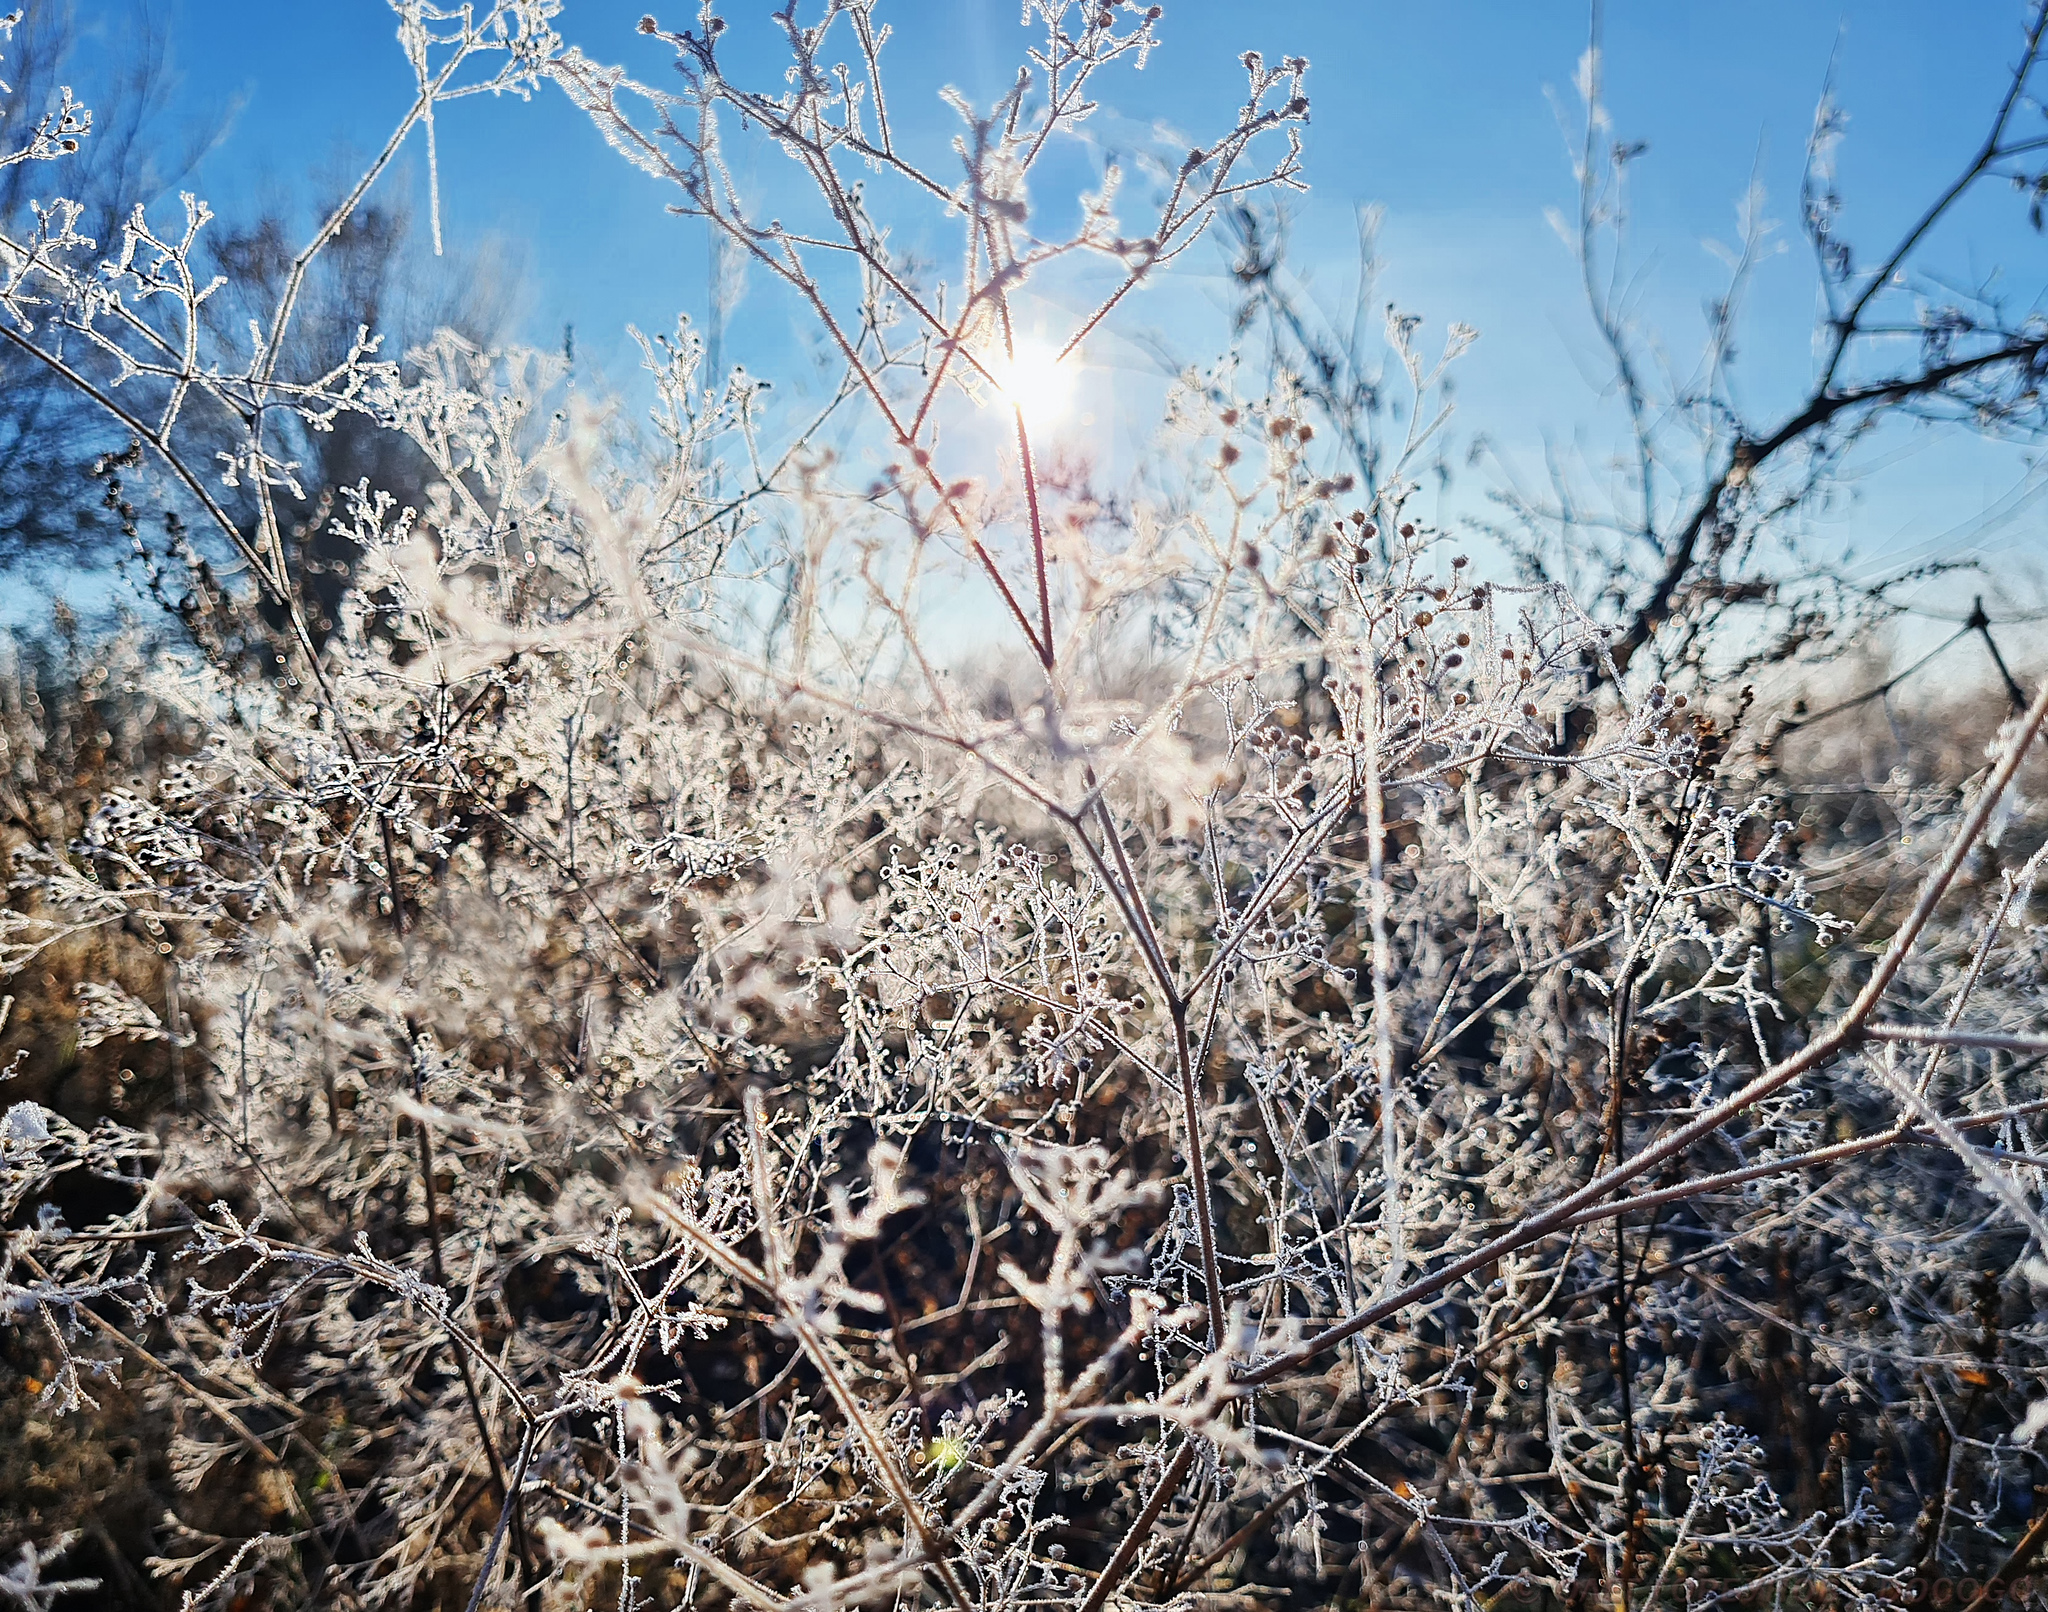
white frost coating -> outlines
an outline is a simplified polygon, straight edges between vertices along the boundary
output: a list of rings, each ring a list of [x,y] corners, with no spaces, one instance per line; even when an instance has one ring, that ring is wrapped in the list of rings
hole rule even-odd
[[[1030,0],[1021,77],[990,106],[951,94],[957,140],[899,145],[869,0],[838,0],[642,33],[646,84],[562,44],[552,4],[398,5],[414,98],[383,153],[263,294],[216,278],[198,198],[95,246],[55,202],[0,245],[8,346],[114,411],[104,490],[183,639],[82,649],[73,688],[0,660],[8,874],[0,966],[46,986],[14,1067],[72,1055],[110,1094],[89,1132],[28,1101],[0,1115],[6,1319],[33,1334],[48,1403],[69,1412],[137,1345],[167,1423],[173,1509],[234,1476],[292,1528],[172,1562],[195,1605],[271,1586],[371,1612],[444,1592],[547,1612],[699,1593],[744,1606],[948,1605],[958,1612],[1286,1598],[1293,1604],[1635,1604],[1886,1603],[1928,1563],[1961,1568],[2016,1534],[2048,1343],[2004,1278],[2044,1220],[2036,1048],[2048,939],[2026,921],[2034,862],[2002,878],[1987,842],[2033,847],[2048,825],[2014,742],[1985,777],[1807,796],[1763,763],[1769,725],[1713,673],[1770,635],[1727,624],[1745,603],[1822,634],[1751,571],[1786,552],[1771,518],[1813,495],[1734,428],[1733,392],[1662,394],[1670,366],[1631,367],[1617,399],[1643,433],[1622,515],[1504,505],[1568,541],[1576,593],[1542,539],[1490,579],[1420,514],[1447,450],[1449,369],[1473,338],[1362,296],[1343,336],[1293,291],[1260,203],[1301,186],[1307,63],[1242,55],[1243,88],[1170,143],[1114,126],[1128,178],[1080,135],[1106,86],[1157,43],[1154,7]],[[580,390],[567,354],[484,350],[447,331],[402,355],[305,276],[418,125],[438,219],[438,146],[463,97],[554,86],[808,321],[824,376],[811,412],[781,416],[686,323],[642,343],[655,405],[642,423]],[[1217,226],[1233,234],[1234,346],[1178,379],[1141,474],[1120,482],[1091,437],[1112,330],[1172,261]],[[1580,247],[1619,227],[1618,167],[1640,157],[1589,104]],[[1605,335],[1625,350],[1634,296],[1586,260]],[[300,485],[346,566],[305,570]],[[330,474],[328,432],[374,441],[374,472]],[[1679,486],[1675,437],[1696,426],[1715,482]],[[767,29],[787,58],[753,88],[733,81]],[[130,767],[113,730],[136,711],[158,724]],[[83,114],[61,112],[28,155],[54,159]],[[1955,1502],[1916,1526],[1934,1458]],[[175,542],[130,508],[161,497],[181,520]],[[1647,637],[1610,620],[1651,598]]]
[[[47,1141],[50,1135],[44,1110],[37,1102],[25,1101],[11,1105],[4,1116],[0,1118],[0,1141],[11,1142],[38,1143]]]

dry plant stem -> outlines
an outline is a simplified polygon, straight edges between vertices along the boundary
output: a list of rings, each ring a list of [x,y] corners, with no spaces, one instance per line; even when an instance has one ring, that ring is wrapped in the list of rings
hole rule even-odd
[[[1092,800],[1092,809],[1115,867],[1113,873],[1074,816],[1061,814],[1120,910],[1158,989],[1165,998],[1174,1033],[1175,1059],[1186,1139],[1186,1157],[1204,1267],[1209,1348],[1217,1348],[1224,1330],[1224,1293],[1207,1160],[1200,1078],[1188,1029],[1189,994],[1180,991],[1144,901],[1142,887],[1130,862],[1113,814],[1091,768],[1084,769],[1084,779]]]
[[[809,1598],[787,1599],[769,1590],[711,1553],[684,1540],[662,1537],[645,1542],[647,1549],[652,1553],[670,1552],[723,1585],[737,1597],[742,1605],[757,1606],[772,1612],[814,1604]],[[908,1560],[901,1564],[863,1576],[860,1582],[872,1585],[892,1584],[899,1578],[907,1579],[914,1575],[915,1560]],[[849,1580],[832,1587],[842,1593],[857,1580]],[[553,1491],[563,1498],[580,1499],[560,1491]]]
[[[2048,848],[2034,852],[2019,877],[2006,873],[2001,898],[1987,921],[1968,969],[1957,986],[1941,1028],[1952,1032],[1958,1028],[1981,979],[1984,967],[2015,900],[2023,888],[2030,889],[2042,858],[2048,855]],[[1914,1090],[1923,1098],[1930,1090],[1946,1049],[1938,1045],[1930,1048]]]
[[[1964,631],[1975,630],[1981,637],[2007,691],[2012,709],[2015,713],[2023,711],[2027,703],[2023,688],[2013,674],[1991,630],[1992,624],[1984,611],[1982,597],[1978,596]]]
[[[265,1444],[229,1406],[188,1378],[84,1305],[75,1310],[95,1330],[177,1385],[219,1419],[264,1466],[281,1467],[282,1459]],[[41,1281],[51,1281],[48,1271],[32,1256],[23,1252],[16,1255],[23,1265]]]
[[[1618,1504],[1619,1524],[1624,1541],[1620,1564],[1612,1586],[1616,1612],[1630,1612],[1630,1586],[1634,1580],[1640,1536],[1636,1522],[1641,1460],[1636,1428],[1628,1334],[1630,1302],[1626,1239],[1626,1213],[1617,1212],[1612,1215],[1615,1269],[1610,1300],[1611,1360],[1617,1385],[1622,1426],[1621,1467]],[[1615,1106],[1618,1114],[1620,1106],[1618,1091]]]
[[[1342,1342],[1510,1253],[1569,1227],[1582,1212],[1630,1181],[1683,1154],[1692,1145],[1854,1043],[1919,938],[1970,852],[1975,848],[2048,715],[2048,681],[2014,729],[2005,754],[1909,913],[1854,1001],[1822,1035],[1715,1106],[1576,1191],[1465,1256],[1243,1374],[1242,1385],[1253,1390],[1285,1376]]]
[[[1933,1026],[1917,1026],[1886,1023],[1866,1027],[1863,1034],[1871,1040],[1937,1047],[1970,1048],[2032,1054],[2048,1053],[2048,1037],[1971,1031]]]
[[[1195,1451],[1195,1435],[1185,1432],[1181,1443],[1158,1483],[1078,1608],[1078,1612],[1098,1612],[1127,1573],[1134,1558],[1150,1535],[1161,1512],[1177,1491],[1191,1464]]]
[[[200,504],[259,579],[274,603],[286,611],[295,647],[305,660],[308,676],[334,717],[336,733],[358,766],[363,759],[354,733],[342,718],[290,576],[267,487],[258,477],[259,494],[274,557],[268,560],[253,546],[164,434],[147,426],[104,391],[55,355],[47,352],[1,321],[0,334],[76,388],[152,449]],[[385,873],[395,922],[404,923],[402,900],[397,883],[395,847],[388,818],[379,817],[386,853]],[[251,430],[260,430],[260,415]]]
[[[2030,23],[2020,59],[1984,141],[1962,174],[1931,204],[1898,243],[1889,257],[1876,270],[1866,270],[1867,284],[1845,311],[1829,320],[1834,337],[1816,391],[1824,396],[1837,377],[1847,345],[1871,301],[1902,267],[1906,259],[1962,195],[1998,157],[2004,133],[2023,94],[2029,67],[2040,55],[2048,28],[2048,10],[2038,10]]]
[[[927,1519],[895,1451],[852,1389],[824,1336],[787,1290],[786,1258],[767,1174],[767,1139],[763,1098],[758,1087],[749,1087],[745,1100],[751,1178],[767,1269],[757,1268],[659,1196],[649,1200],[656,1213],[732,1276],[767,1296],[836,1401],[928,1558],[926,1564],[959,1612],[972,1612],[972,1604],[946,1555],[946,1544]]]
[[[1171,1010],[1177,1068],[1187,1142],[1187,1161],[1203,1260],[1209,1349],[1218,1348],[1224,1331],[1224,1297],[1206,1155],[1200,1079],[1189,1036],[1186,1003],[1176,1000]]]
[[[256,373],[259,379],[268,382],[274,375],[308,267],[346,224],[367,193],[392,160],[415,124],[431,112],[434,101],[469,55],[468,49],[454,51],[440,73],[430,85],[424,86],[379,153],[356,184],[291,263]],[[480,26],[486,30],[502,12],[503,6],[495,6]],[[252,430],[260,432],[260,415]],[[481,37],[465,28],[466,37]]]
[[[1928,367],[1916,374],[1860,387],[1836,388],[1840,367],[1872,299],[1897,276],[1918,245],[1999,156],[2002,137],[2048,34],[2048,9],[2035,8],[2019,60],[1985,142],[1962,173],[1919,218],[1844,310],[1829,317],[1825,366],[1805,405],[1773,430],[1754,439],[1739,437],[1726,448],[1707,484],[1691,504],[1687,518],[1660,546],[1668,558],[1643,604],[1636,610],[1626,631],[1611,647],[1614,669],[1622,673],[1672,615],[1682,589],[1726,496],[1777,455],[1850,411],[1887,405],[1938,392],[1950,382],[2009,363],[2031,364],[2048,346],[2048,338],[2025,336],[2003,342],[1997,348]]]
[[[945,485],[927,453],[920,448],[913,430],[900,420],[888,394],[805,270],[797,263],[791,246],[789,263],[764,249],[750,232],[718,211],[708,215],[762,264],[803,296],[860,386],[883,417],[898,445],[913,459],[930,491],[945,509],[1036,657],[1049,666],[1052,644],[1042,641],[1028,613],[979,535],[974,524]]]
[[[1228,1538],[1178,1575],[1166,1589],[1163,1599],[1170,1600],[1192,1588],[1212,1569],[1249,1541],[1263,1528],[1275,1518],[1288,1502],[1304,1492],[1310,1486],[1305,1482],[1299,1482],[1285,1489]]]
[[[1722,499],[1737,482],[1738,469],[1762,465],[1847,412],[1862,409],[1873,410],[1940,392],[1948,384],[2003,365],[2030,365],[2048,351],[2048,336],[2013,339],[1988,353],[1957,359],[1911,376],[1820,396],[1760,441],[1738,443],[1672,543],[1670,560],[1630,629],[1612,645],[1611,654],[1616,670],[1625,671],[1635,656],[1673,614],[1677,598],[1690,573],[1702,538],[1710,529]]]
[[[1156,1318],[1149,1313],[1133,1317],[1112,1345],[1072,1383],[1058,1401],[1043,1408],[1036,1422],[1007,1454],[1002,1464],[989,1478],[971,1502],[952,1520],[955,1534],[965,1534],[992,1508],[999,1504],[1006,1485],[1053,1440],[1055,1444],[1079,1430],[1080,1422],[1066,1420],[1069,1413],[1120,1387],[1122,1377],[1112,1383],[1111,1374],[1120,1362],[1155,1326]]]
[[[382,1272],[351,1255],[316,1249],[234,1227],[212,1227],[208,1230],[232,1233],[232,1242],[264,1249],[293,1264],[315,1265],[315,1275],[339,1270],[367,1284],[389,1288],[391,1280]],[[444,1310],[436,1311],[436,1323],[453,1348],[467,1353],[474,1364],[491,1377],[525,1424],[539,1420],[539,1410],[495,1359]]]
[[[1377,682],[1363,703],[1367,710],[1365,799],[1367,818],[1373,1001],[1372,1023],[1373,1051],[1379,1090],[1382,1188],[1382,1222],[1386,1267],[1379,1289],[1383,1293],[1391,1291],[1404,1273],[1407,1261],[1398,1122],[1398,1091],[1391,994],[1392,959],[1389,926],[1391,903],[1385,863],[1385,801],[1380,768],[1381,738],[1384,714]],[[1249,913],[1235,933],[1242,936],[1252,920]]]
[[[671,1551],[724,1586],[738,1597],[742,1604],[756,1605],[775,1612],[795,1604],[769,1591],[713,1554],[682,1540],[663,1540],[658,1542],[660,1548]]]
[[[501,1512],[500,1528],[509,1516],[513,1522],[522,1581],[531,1581],[536,1570],[524,1523],[523,1508],[516,1481],[509,1484],[484,1409],[467,1349],[457,1348],[452,1351],[464,1391],[465,1401],[488,1464],[493,1491]],[[429,1265],[436,1289],[448,1292],[441,1236],[439,1209],[430,1131],[423,1119],[415,1118],[412,1123],[416,1140],[426,1218]],[[404,1027],[413,1056],[413,1088],[415,1101],[425,1103],[422,1054],[417,1027],[408,1019]],[[520,1405],[525,1439],[530,1440],[534,1422]],[[394,897],[393,925],[402,925]],[[448,1327],[453,1331],[457,1325],[451,1312]],[[388,864],[395,882],[396,864]],[[390,833],[387,817],[385,832]]]
[[[1631,1296],[1627,1265],[1627,1211],[1616,1207],[1612,1213],[1614,1273],[1610,1299],[1611,1359],[1618,1391],[1622,1438],[1622,1463],[1618,1502],[1624,1546],[1613,1589],[1616,1612],[1628,1612],[1640,1541],[1636,1520],[1641,1471],[1628,1334]],[[1653,896],[1615,987],[1608,1055],[1610,1088],[1603,1162],[1621,1159],[1624,1149],[1630,1078],[1629,1042],[1638,977],[1644,951],[1671,888],[1683,853],[1690,846],[1696,803],[1696,778],[1687,778],[1681,812]]]
[[[2003,1564],[1986,1580],[1977,1594],[1959,1608],[1959,1612],[1984,1612],[1999,1605],[2011,1592],[2013,1584],[2027,1569],[2048,1541],[2048,1505],[2037,1500],[2035,1514]]]
[[[617,1559],[622,1569],[637,1554],[670,1551],[724,1585],[746,1605],[760,1606],[771,1612],[814,1604],[810,1597],[785,1599],[714,1555],[687,1541],[657,1534],[642,1524],[631,1524],[649,1537],[617,1548],[605,1559]],[[581,1495],[540,1479],[533,1486],[557,1500],[616,1523],[618,1517]],[[883,1578],[887,1574],[910,1574],[916,1563],[906,1560],[854,1579],[840,1581],[831,1588],[843,1595],[849,1586]]]
[[[1116,903],[1144,957],[1153,981],[1169,1003],[1184,1000],[1145,902],[1143,887],[1131,866],[1118,824],[1104,797],[1095,786],[1091,769],[1086,775],[1093,798],[1092,812],[1101,830],[1108,856],[1115,864],[1113,872],[1087,837],[1077,814],[1064,818],[1080,836],[1084,850],[1109,894]]]
[[[290,592],[287,579],[273,574],[269,560],[250,542],[196,474],[166,440],[63,359],[45,351],[5,323],[0,323],[0,335],[90,399],[138,440],[152,449],[174,476],[197,501],[259,579],[274,604],[288,606]]]
[[[1215,953],[1185,993],[1190,1001],[1214,983],[1288,884],[1359,803],[1356,792],[1346,792],[1303,823],[1240,913],[1230,933],[1222,938]]]
[[[447,1286],[438,1222],[438,1195],[434,1180],[434,1164],[428,1126],[415,1119],[412,1123],[416,1138],[428,1227],[429,1261],[435,1285],[445,1291]],[[510,1496],[505,1473],[482,1407],[473,1372],[466,1352],[458,1349],[453,1351],[469,1409],[487,1460],[495,1496],[501,1506],[507,1504]]]
[[[955,525],[1038,659],[1049,672],[1055,662],[1055,640],[1037,477],[1021,408],[1015,421],[1031,522],[1038,619],[1035,624],[968,516],[918,443],[929,409],[956,355],[987,380],[993,379],[967,337],[985,307],[997,319],[1006,348],[1015,351],[1009,308],[1010,286],[1043,260],[1081,247],[1109,248],[1087,231],[1064,245],[1019,249],[988,185],[987,124],[977,125],[965,199],[898,155],[886,131],[877,41],[863,12],[854,23],[878,120],[879,144],[865,137],[851,108],[836,125],[817,104],[800,103],[792,114],[773,98],[745,90],[728,80],[717,62],[713,36],[667,35],[694,68],[693,97],[701,132],[693,137],[664,112],[658,132],[683,147],[681,165],[620,108],[616,81],[600,81],[566,64],[558,69],[584,105],[640,163],[678,184],[689,198],[689,206],[803,298],[901,448]],[[1145,249],[1114,291],[1080,322],[1058,355],[1063,360],[1131,288],[1197,238],[1218,204],[1235,195],[1271,185],[1298,186],[1298,137],[1291,128],[1289,152],[1269,174],[1233,181],[1232,172],[1255,139],[1304,117],[1307,103],[1296,95],[1282,111],[1257,108],[1289,73],[1297,93],[1303,64],[1290,63],[1284,72],[1254,77],[1252,100],[1204,160],[1182,165]],[[841,150],[896,173],[966,218],[968,264],[959,318],[950,325],[896,271],[857,187],[850,188],[835,164]],[[881,383],[893,355],[872,329],[852,336],[803,259],[802,246],[845,252],[914,313],[940,354],[909,422]],[[808,177],[832,215],[840,239],[828,241],[748,222],[717,147],[713,111],[722,102],[765,130]],[[1077,56],[1074,77],[1062,88],[1056,59],[1045,58],[1048,104],[1037,137],[1011,158],[1027,173],[1052,134],[1086,112],[1079,89],[1095,69],[1149,35],[1149,17],[1135,34],[1110,39],[1107,54]],[[1032,73],[1026,68],[1008,97],[1003,139],[1013,138]],[[790,15],[782,23],[797,60],[809,63],[815,47]],[[875,335],[878,356],[871,362],[862,349]],[[1090,51],[1106,43],[1091,33]]]
[[[1056,640],[1050,594],[1049,571],[1038,475],[1022,402],[1017,402],[1013,408],[1020,477],[1026,495],[1039,616],[1040,651],[1042,663],[1049,674],[1054,670]],[[1007,298],[999,294],[995,301],[1001,318],[1005,347],[1012,362],[1016,361],[1015,344]]]
[[[515,1502],[501,1505],[499,1519],[490,1541],[467,1607],[467,1612],[478,1612],[485,1594],[494,1577],[498,1557],[502,1550],[508,1528],[518,1510],[516,1496],[522,1492],[534,1447],[536,1429],[529,1423],[524,1429],[512,1479]]]
[[[1908,1125],[1868,1136],[1834,1144],[1786,1158],[1756,1164],[1593,1207],[1567,1221],[1564,1229],[1574,1229],[1622,1214],[1651,1210],[1710,1194],[1749,1182],[1823,1165],[1901,1145],[1941,1145],[1937,1135]],[[1958,1131],[1986,1128],[2048,1110],[2048,1098],[1983,1114],[1959,1117],[1949,1122]]]
[[[284,1468],[284,1458],[272,1451],[227,1404],[82,1304],[75,1310],[93,1329],[170,1382],[220,1420],[263,1466],[276,1469]],[[343,1521],[346,1532],[356,1533],[360,1500],[350,1498],[340,1475],[323,1451],[293,1428],[287,1427],[286,1438],[299,1444],[337,1490],[345,1505]],[[39,1280],[50,1281],[49,1273],[30,1255],[22,1252],[16,1256]],[[310,1521],[312,1517],[295,1483],[289,1488],[293,1511]],[[333,1570],[332,1554],[323,1573]]]

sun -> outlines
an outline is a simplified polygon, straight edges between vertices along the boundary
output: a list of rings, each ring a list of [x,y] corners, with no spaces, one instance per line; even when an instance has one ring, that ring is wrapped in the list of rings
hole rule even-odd
[[[1074,365],[1061,363],[1057,350],[1037,342],[1019,341],[1010,357],[999,356],[987,367],[1006,403],[1022,412],[1026,427],[1035,432],[1057,424],[1067,412],[1073,386]]]

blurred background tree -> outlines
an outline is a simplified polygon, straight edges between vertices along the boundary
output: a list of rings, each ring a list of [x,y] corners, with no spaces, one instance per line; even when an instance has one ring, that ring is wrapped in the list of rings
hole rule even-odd
[[[153,602],[146,627],[204,632],[218,648],[275,663],[269,640],[286,625],[275,603],[247,612],[248,588],[226,585],[238,562],[171,486],[131,475],[110,495],[108,458],[126,451],[131,437],[96,401],[17,343],[0,343],[0,571],[63,596],[96,627]],[[91,125],[62,167],[62,192],[85,207],[78,229],[112,253],[134,211],[175,208],[199,158],[227,127],[190,106],[158,14],[145,8],[109,39],[104,15],[89,33],[74,2],[25,11],[5,55],[10,94],[0,99],[0,148],[15,150],[72,86],[91,87]],[[511,331],[521,291],[518,247],[495,239],[444,255],[426,251],[402,186],[354,208],[309,266],[280,366],[288,375],[331,372],[367,332],[393,357],[444,329],[480,350],[499,345]],[[339,489],[368,482],[419,502],[431,477],[423,461],[397,436],[345,411],[317,432],[293,417],[276,421],[300,490],[281,490],[279,516],[290,547],[289,566],[309,628],[324,639],[355,559],[330,522]],[[311,224],[333,212],[361,165],[341,152],[304,188],[236,198],[241,210],[213,218],[199,235],[198,266],[219,285],[202,307],[210,338],[229,352],[275,309]],[[30,161],[0,168],[0,234],[26,240],[56,176],[48,164]],[[106,352],[76,338],[62,349],[67,363],[115,396],[122,366]],[[229,453],[244,429],[198,394],[184,426]],[[257,536],[254,501],[229,487],[220,495],[246,540]],[[36,637],[49,623],[33,614],[2,624]]]

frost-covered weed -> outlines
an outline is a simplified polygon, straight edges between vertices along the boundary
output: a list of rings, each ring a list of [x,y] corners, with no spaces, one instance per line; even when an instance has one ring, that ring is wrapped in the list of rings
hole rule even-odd
[[[150,771],[99,792],[80,833],[24,846],[0,946],[17,972],[99,928],[145,935],[163,960],[155,1001],[111,977],[79,985],[79,1045],[149,1045],[179,1069],[176,1095],[147,1124],[81,1127],[30,1101],[0,1120],[7,1317],[51,1356],[50,1412],[87,1404],[96,1372],[138,1373],[172,1427],[176,1485],[262,1484],[279,1502],[261,1535],[188,1539],[159,1565],[196,1604],[260,1590],[280,1605],[1106,1606],[1283,1588],[1311,1602],[1571,1597],[1704,1606],[1736,1593],[1860,1602],[1992,1561],[2023,1521],[2030,1452],[2009,1433],[2048,1370],[2024,1262],[2038,1218],[2039,935],[2027,929],[2040,815],[2010,787],[2048,707],[2037,700],[1966,790],[1935,798],[1883,858],[1912,895],[1838,911],[1838,850],[1738,756],[1742,713],[1712,690],[1600,677],[1609,632],[1556,587],[1483,581],[1406,507],[1443,369],[1404,346],[1418,428],[1369,495],[1323,460],[1296,386],[1223,365],[1178,387],[1152,493],[1111,497],[1060,473],[1004,386],[1029,275],[1083,259],[1105,278],[1055,348],[1067,355],[1244,192],[1298,183],[1306,62],[1247,58],[1244,107],[1129,198],[1110,171],[1069,235],[1041,238],[1026,182],[1116,67],[1143,65],[1159,8],[1033,1],[1039,43],[1007,99],[962,113],[953,170],[920,170],[890,133],[876,5],[844,0],[786,31],[792,71],[765,91],[726,78],[716,17],[655,36],[682,74],[655,90],[564,45],[545,0],[444,9],[401,0],[419,124],[460,94],[564,87],[622,151],[812,309],[874,460],[851,478],[805,434],[772,461],[754,382],[708,374],[692,331],[645,344],[659,406],[643,434],[577,403],[553,360],[441,340],[398,360],[367,331],[338,371],[281,375],[292,292],[248,351],[212,347],[194,260],[206,207],[100,250],[54,202],[0,264],[14,338],[79,369],[138,444],[114,466],[216,528],[139,557],[193,599],[188,648],[110,662],[183,740]],[[433,469],[427,489],[340,488],[329,516],[359,558],[331,634],[307,630],[275,511],[292,441],[349,412],[404,437]],[[803,223],[765,218],[724,168],[723,129],[756,129],[815,186]],[[947,284],[895,255],[871,194],[889,184],[958,225],[961,271]],[[935,613],[968,611],[1012,652],[967,658],[936,646]],[[33,1605],[55,1540],[0,1583]],[[1818,1307],[1796,1291],[1811,1246],[1835,1265]],[[52,159],[84,114],[69,108],[23,159]],[[1808,1482],[1783,1494],[1784,1440],[1804,1441]]]

